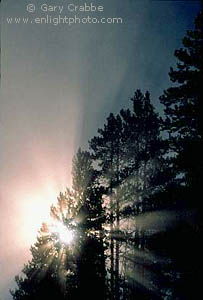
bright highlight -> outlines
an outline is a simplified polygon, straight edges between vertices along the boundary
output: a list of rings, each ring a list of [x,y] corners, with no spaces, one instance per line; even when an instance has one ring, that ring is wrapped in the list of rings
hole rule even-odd
[[[57,223],[56,229],[58,234],[59,234],[59,237],[61,241],[62,242],[66,244],[70,244],[73,240],[74,236],[72,231],[70,230],[65,226],[61,223]]]

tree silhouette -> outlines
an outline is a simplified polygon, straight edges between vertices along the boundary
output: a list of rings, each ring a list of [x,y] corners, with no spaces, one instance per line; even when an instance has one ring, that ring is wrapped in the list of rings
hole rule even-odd
[[[75,197],[78,198],[81,204],[78,215],[78,222],[81,238],[77,243],[80,247],[77,259],[77,269],[78,291],[77,300],[82,294],[84,298],[93,299],[97,298],[102,300],[105,296],[105,271],[104,240],[102,224],[103,224],[105,220],[104,212],[102,206],[102,198],[103,190],[99,185],[97,178],[97,173],[92,166],[92,160],[89,153],[86,151],[81,151],[80,148],[73,161],[73,189]],[[86,289],[89,285],[90,289]]]
[[[127,274],[131,274],[127,279],[127,292],[129,298],[136,294],[139,299],[160,299],[164,293],[163,291],[164,285],[159,283],[164,279],[164,272],[160,272],[164,259],[157,259],[156,254],[154,257],[154,252],[150,253],[151,249],[150,245],[154,238],[155,232],[160,230],[152,221],[150,227],[147,223],[147,218],[157,214],[164,209],[168,209],[169,204],[165,196],[165,191],[172,179],[173,175],[164,156],[166,151],[166,146],[161,137],[161,120],[151,103],[149,91],[144,94],[139,90],[137,90],[132,98],[133,106],[133,111],[127,110],[121,110],[121,114],[123,122],[124,146],[124,171],[125,169],[123,180],[120,187],[120,192],[122,195],[122,208],[121,212],[123,222],[122,231],[126,241],[125,252],[129,255],[123,254],[123,263],[125,266]]]
[[[101,171],[101,182],[107,189],[107,196],[105,201],[110,202],[110,255],[111,295],[111,299],[120,299],[120,297],[129,297],[132,290],[129,284],[129,280],[124,280],[121,270],[126,268],[127,273],[131,268],[133,273],[135,265],[129,257],[135,253],[135,248],[145,250],[146,236],[145,232],[142,226],[135,225],[136,221],[136,217],[150,211],[161,209],[165,204],[160,205],[164,202],[163,191],[167,182],[170,181],[171,175],[168,166],[163,158],[165,151],[165,147],[160,136],[160,125],[161,121],[154,109],[150,101],[150,96],[148,92],[142,94],[140,90],[137,90],[133,98],[133,111],[127,110],[121,110],[120,114],[116,116],[110,114],[103,128],[98,130],[98,136],[94,137],[90,142],[90,148],[92,152],[93,158],[97,161]],[[144,297],[145,290],[141,288],[143,282],[136,283],[136,293],[140,292],[140,297]],[[131,255],[124,255],[127,250]],[[129,286],[128,291],[128,296],[126,290],[127,285]],[[114,251],[114,244],[116,244],[116,251]]]
[[[176,171],[175,188],[171,190],[172,199],[176,194],[176,205],[177,209],[181,209],[181,216],[176,226],[167,239],[164,239],[165,245],[170,254],[173,258],[175,268],[179,275],[174,286],[175,291],[173,297],[179,299],[187,299],[198,298],[200,276],[199,263],[201,256],[199,246],[199,242],[202,223],[201,218],[201,199],[200,195],[201,191],[202,173],[203,168],[201,148],[202,148],[202,132],[203,128],[202,117],[202,103],[203,61],[202,55],[203,51],[203,13],[200,12],[195,21],[195,27],[193,31],[187,31],[187,35],[183,39],[183,48],[175,51],[175,55],[178,60],[176,71],[171,67],[169,75],[172,82],[174,83],[172,87],[168,88],[160,98],[165,107],[165,114],[166,118],[164,123],[165,129],[168,133],[168,142],[172,168]],[[183,255],[186,251],[191,254],[187,258],[187,263]]]
[[[177,173],[183,175],[183,182],[188,186],[194,187],[193,192],[194,193],[196,189],[196,195],[198,195],[202,179],[202,158],[201,151],[203,128],[202,114],[203,108],[201,99],[203,91],[202,85],[203,77],[203,60],[202,56],[203,50],[203,14],[201,11],[198,15],[195,21],[195,29],[192,31],[187,31],[187,35],[183,38],[183,46],[185,47],[175,51],[175,56],[179,61],[177,64],[177,69],[175,70],[171,67],[169,75],[172,82],[177,84],[164,91],[163,95],[159,98],[165,107],[165,112],[166,116],[165,127],[170,136],[169,144],[172,151],[176,154],[173,165],[177,169]]]
[[[23,269],[23,277],[16,276],[16,282],[19,287],[11,292],[13,299],[17,300],[24,299],[43,299],[51,297],[55,299],[78,299],[79,295],[87,296],[90,299],[95,299],[96,293],[98,293],[97,298],[104,299],[105,295],[105,261],[102,224],[104,221],[104,215],[102,206],[101,189],[97,186],[96,173],[91,164],[91,159],[88,153],[79,149],[73,160],[73,190],[67,189],[64,193],[60,193],[57,204],[51,206],[51,216],[53,221],[49,224],[43,224],[36,242],[31,248],[32,259]],[[68,230],[72,232],[74,238],[71,244],[67,243],[61,235],[68,234]],[[92,284],[96,289],[92,289]]]
[[[115,243],[115,234],[118,234],[119,230],[120,211],[119,204],[119,200],[115,193],[115,188],[119,185],[120,181],[120,175],[121,153],[122,149],[121,148],[122,125],[121,118],[119,115],[115,117],[111,112],[103,129],[98,129],[99,136],[94,137],[90,142],[90,148],[92,151],[92,155],[94,159],[98,161],[98,164],[101,169],[101,177],[103,181],[103,186],[109,199],[109,211],[110,233],[110,256],[111,296],[112,300],[115,292],[118,294],[118,290],[119,262],[119,242],[120,241],[116,240],[116,252],[114,251]],[[116,224],[113,222],[116,218]],[[113,257],[116,256],[116,259]]]

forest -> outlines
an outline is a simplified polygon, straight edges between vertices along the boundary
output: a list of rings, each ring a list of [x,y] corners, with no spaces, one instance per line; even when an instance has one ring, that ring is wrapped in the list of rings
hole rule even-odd
[[[32,257],[24,266],[21,274],[16,276],[16,288],[10,291],[14,300],[70,299],[125,300],[155,300],[200,299],[200,267],[201,255],[200,238],[202,222],[201,218],[202,146],[203,121],[202,117],[203,71],[203,13],[199,12],[195,20],[194,30],[188,30],[182,41],[182,47],[174,52],[177,62],[176,67],[169,70],[171,85],[160,97],[160,102],[164,108],[164,115],[161,117],[152,103],[149,91],[136,90],[129,103],[129,109],[121,109],[118,114],[109,113],[105,123],[89,141],[89,148],[84,150],[79,148],[72,161],[72,187],[59,194],[56,205],[50,207],[51,224],[43,223],[40,229],[35,243],[30,249]]]

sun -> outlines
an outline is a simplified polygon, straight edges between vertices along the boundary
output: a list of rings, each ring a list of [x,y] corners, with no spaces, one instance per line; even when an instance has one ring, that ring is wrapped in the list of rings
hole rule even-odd
[[[56,230],[59,235],[59,238],[62,243],[67,244],[71,244],[74,238],[74,236],[73,231],[69,229],[61,223],[59,221],[56,225]]]

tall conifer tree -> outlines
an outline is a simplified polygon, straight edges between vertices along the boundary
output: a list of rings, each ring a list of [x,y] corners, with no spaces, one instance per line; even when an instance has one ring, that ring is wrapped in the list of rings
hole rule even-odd
[[[11,292],[14,300],[36,300],[52,298],[60,300],[69,299],[74,300],[79,299],[82,294],[85,298],[92,299],[97,298],[101,300],[105,299],[105,266],[103,224],[105,219],[102,204],[102,196],[103,192],[97,183],[97,173],[92,166],[92,161],[88,152],[79,149],[73,160],[73,190],[68,189],[57,198],[57,204],[51,206],[51,216],[53,221],[49,224],[43,224],[36,242],[31,248],[32,259],[25,266],[23,270],[23,276],[16,278],[17,288]],[[72,243],[67,238],[70,232],[73,237]]]
[[[176,173],[176,190],[172,191],[172,197],[176,196],[176,205],[177,209],[181,209],[181,217],[170,239],[168,238],[166,244],[172,255],[176,271],[179,272],[179,279],[176,280],[174,296],[178,299],[190,299],[199,298],[198,294],[200,281],[200,275],[199,262],[201,258],[201,251],[199,247],[199,242],[202,223],[201,202],[201,190],[203,169],[202,148],[203,121],[202,117],[203,111],[203,84],[203,12],[201,11],[196,18],[194,30],[188,30],[186,35],[183,39],[183,48],[175,51],[175,56],[178,60],[176,69],[171,68],[169,74],[170,78],[173,83],[172,87],[168,88],[160,98],[165,107],[165,129],[168,133],[169,152],[172,157],[172,166]],[[186,250],[189,255],[186,261],[183,254]]]

